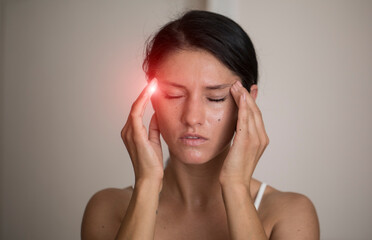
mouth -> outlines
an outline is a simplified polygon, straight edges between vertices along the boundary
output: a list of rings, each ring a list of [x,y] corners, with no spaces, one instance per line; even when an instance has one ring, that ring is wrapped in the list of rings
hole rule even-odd
[[[205,143],[208,139],[200,135],[196,134],[184,134],[180,139],[182,143],[188,146],[198,146]]]

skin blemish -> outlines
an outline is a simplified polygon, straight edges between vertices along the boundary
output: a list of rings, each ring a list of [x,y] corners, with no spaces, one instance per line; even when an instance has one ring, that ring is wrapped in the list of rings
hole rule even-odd
[[[241,129],[238,130],[241,131]]]
[[[218,119],[219,123],[221,120],[222,119]]]

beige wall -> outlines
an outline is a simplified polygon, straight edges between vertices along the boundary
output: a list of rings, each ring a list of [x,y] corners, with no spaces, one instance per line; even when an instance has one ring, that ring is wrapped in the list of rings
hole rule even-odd
[[[288,0],[276,1],[268,4],[263,1],[250,1],[240,0],[239,17],[241,24],[251,35],[259,56],[261,80],[258,102],[262,109],[271,142],[256,172],[257,178],[264,180],[280,189],[304,193],[311,198],[317,209],[320,220],[322,239],[371,239],[372,208],[370,206],[372,199],[371,185],[372,179],[372,126],[372,93],[372,46],[372,1],[329,0],[325,1],[292,1]]]
[[[180,9],[203,7],[202,1],[163,0],[153,1],[75,0],[67,1],[30,0],[12,0],[5,3],[0,12],[1,35],[0,124],[1,141],[0,150],[0,194],[0,239],[79,239],[81,218],[86,204],[94,192],[107,187],[123,187],[133,183],[132,165],[119,135],[132,103],[145,84],[145,79],[141,69],[143,44],[149,34],[178,13]],[[369,124],[372,120],[371,94],[372,30],[372,2],[362,1],[281,1],[277,3],[265,4],[260,1],[235,1],[232,13],[250,35],[256,47],[260,64],[260,82],[257,102],[263,113],[266,129],[271,141],[256,169],[255,177],[281,190],[303,193],[313,200],[320,218],[322,239],[368,239],[372,232],[369,224],[372,220],[372,209],[368,206],[372,199],[369,183],[371,179],[371,128]],[[151,111],[148,107],[144,123],[148,124]]]
[[[54,1],[44,0],[20,1],[7,1],[4,10],[5,23],[3,48],[4,56],[3,88],[1,90],[2,119],[1,184],[2,189],[1,222],[2,239],[79,239],[81,219],[85,205],[95,191],[108,187],[125,187],[133,182],[132,166],[120,137],[120,132],[126,120],[131,104],[146,83],[141,68],[143,45],[149,34],[172,17],[181,9],[198,6],[198,1],[187,2],[170,0],[152,1],[114,1],[88,0]],[[144,121],[148,122],[149,113]]]
[[[4,31],[3,22],[3,2],[4,1],[0,0],[0,239],[2,236],[2,229],[3,221],[2,212],[3,188],[3,184],[2,184],[4,181],[2,173],[3,163],[2,165],[3,159],[2,155],[3,151],[3,141],[2,143],[3,135],[2,125],[3,119],[3,96],[2,92],[3,86],[3,58],[2,60],[3,54],[2,55],[3,47],[3,29]]]

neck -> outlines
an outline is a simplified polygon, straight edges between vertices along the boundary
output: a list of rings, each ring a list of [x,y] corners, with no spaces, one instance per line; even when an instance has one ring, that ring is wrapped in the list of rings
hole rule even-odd
[[[165,169],[163,183],[162,197],[166,197],[172,198],[172,201],[176,201],[182,205],[187,209],[207,209],[208,207],[212,207],[223,202],[221,187],[219,181],[220,170],[229,150],[230,146],[229,146],[221,152],[218,156],[203,164],[197,165],[186,164],[178,160],[171,154],[169,161]]]

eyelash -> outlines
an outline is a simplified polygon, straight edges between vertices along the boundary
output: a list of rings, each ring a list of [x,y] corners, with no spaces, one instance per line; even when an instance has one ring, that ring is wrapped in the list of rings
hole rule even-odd
[[[209,101],[216,102],[221,102],[225,101],[226,97],[223,97],[225,98],[217,99],[208,98]],[[165,98],[168,99],[177,99],[181,97],[179,96],[173,96],[165,95]]]

